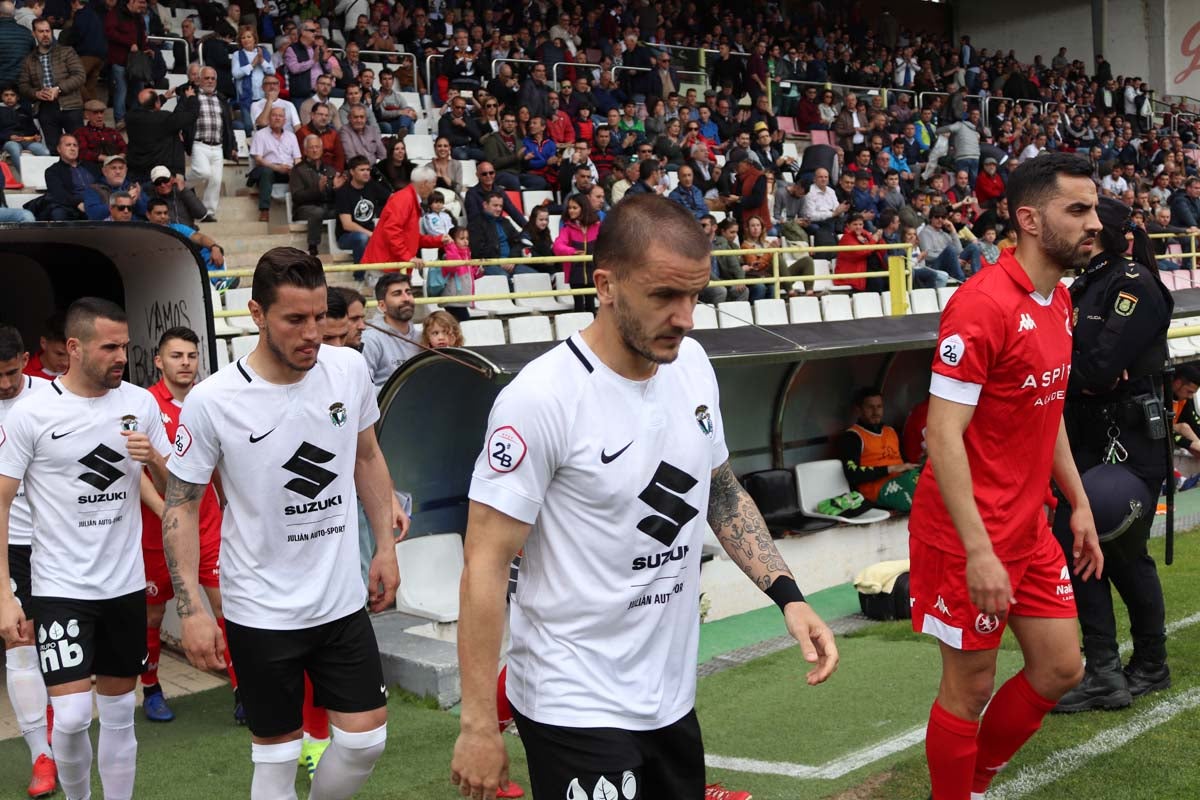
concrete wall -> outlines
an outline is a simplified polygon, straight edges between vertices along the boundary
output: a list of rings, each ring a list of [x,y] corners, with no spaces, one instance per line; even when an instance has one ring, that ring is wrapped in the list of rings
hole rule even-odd
[[[1058,3],[1048,3],[1043,0],[1008,0],[1002,3],[965,1],[955,4],[954,36],[969,35],[974,46],[993,52],[998,49],[1006,53],[1011,49],[1019,61],[1031,63],[1035,55],[1041,54],[1047,65],[1061,46],[1067,47],[1067,58],[1080,58],[1090,65],[1093,61],[1091,3],[1087,0],[1064,0]]]

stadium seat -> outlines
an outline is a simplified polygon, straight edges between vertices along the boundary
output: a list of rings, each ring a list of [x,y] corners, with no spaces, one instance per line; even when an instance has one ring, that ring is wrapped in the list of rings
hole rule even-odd
[[[837,321],[854,319],[850,297],[845,295],[833,294],[820,297],[821,310],[824,321]]]
[[[229,344],[227,340],[222,338],[215,339],[215,350],[218,370],[226,366],[230,363],[230,357]]]
[[[948,286],[936,289],[939,305],[943,310],[951,297],[958,288],[955,286]]]
[[[571,312],[560,314],[554,318],[555,339],[560,341],[566,339],[572,334],[590,325],[594,318],[592,312]]]
[[[849,293],[852,287],[835,285],[831,280],[826,278],[812,281],[813,290],[817,292],[840,292]],[[830,276],[833,265],[831,261],[826,259],[813,258],[814,276]]]
[[[353,251],[343,249],[338,245],[336,231],[337,223],[337,219],[327,219],[325,222],[329,246],[329,251],[330,255],[352,255]],[[417,272],[414,272],[414,285],[416,285],[415,280]]]
[[[798,164],[800,160],[800,154],[795,142],[789,141],[785,141],[782,146],[782,154],[785,156],[790,156],[795,159]]]
[[[253,351],[257,345],[259,337],[257,334],[234,337],[231,341],[232,353],[233,360],[239,359]]]
[[[508,326],[509,342],[513,344],[533,342],[553,341],[553,333],[549,317],[542,315],[531,316],[513,317],[509,319]]]
[[[552,274],[552,285],[555,289],[560,291],[567,290],[571,288],[566,281],[564,274],[560,271],[557,271]],[[554,298],[561,308],[557,310],[572,309],[575,307],[573,296],[567,295],[561,295]]]
[[[879,293],[880,299],[880,308],[883,316],[891,316],[891,291],[883,291]]]
[[[415,161],[419,160],[424,161],[428,161],[434,159],[434,142],[433,137],[426,135],[419,135],[414,133],[406,136],[404,140],[407,150],[408,158]]]
[[[246,131],[238,129],[234,129],[235,147],[235,153],[239,159],[249,159],[250,155]]]
[[[232,311],[247,311],[248,303],[251,298],[251,288],[238,288],[226,290],[224,294],[225,309]],[[230,326],[243,332],[256,332],[257,328],[248,314],[247,315],[226,318]]]
[[[454,622],[459,618],[459,585],[464,566],[463,539],[458,533],[443,533],[413,537],[396,543],[395,547],[400,576],[400,585],[396,594],[396,609],[401,612],[443,623]]]
[[[556,239],[561,229],[561,215],[557,214],[550,214],[548,218],[548,230],[552,240]]]
[[[710,212],[716,222],[719,223],[725,220],[727,215],[725,211],[714,210]]]
[[[747,326],[753,324],[753,314],[750,301],[729,301],[720,304],[717,308],[717,315],[720,326],[723,329]]]
[[[524,215],[525,211],[524,201],[522,196],[522,192],[514,190],[505,190],[505,194],[513,205]]]
[[[1075,278],[1071,276],[1065,276],[1059,280],[1065,287],[1069,288],[1074,283]]]
[[[797,324],[818,322],[822,321],[820,301],[816,297],[804,296],[790,297],[788,302],[791,324]]]
[[[416,110],[419,114],[423,115],[424,106],[419,93],[415,92],[402,91],[400,94],[405,103],[410,107]]]
[[[910,295],[910,309],[913,314],[939,313],[940,309],[938,305],[938,300],[936,290],[931,288],[913,289]]]
[[[753,310],[755,324],[762,326],[784,325],[789,324],[786,303],[781,299],[760,299],[753,304]]]
[[[468,189],[477,185],[478,181],[476,170],[476,162],[473,160],[462,160],[458,162],[461,168],[464,187]]]
[[[470,347],[496,345],[502,345],[506,343],[503,323],[497,319],[482,319],[480,320],[470,320],[460,323],[464,339],[464,345]]]
[[[545,190],[526,190],[521,192],[522,198],[522,203],[518,204],[526,215],[536,206],[548,201],[550,203],[554,203],[554,197],[553,192]]]
[[[244,332],[242,329],[230,324],[229,319],[222,317],[214,317],[214,335],[220,337],[224,336],[228,337],[240,335]],[[219,311],[223,309],[221,293],[210,283],[211,306],[213,311]],[[226,352],[226,360],[228,360],[228,352]]]
[[[830,132],[826,130],[817,130],[815,129],[810,131],[811,141],[812,145],[832,145],[832,136]]]
[[[516,293],[552,291],[553,287],[549,273],[538,273],[516,274],[513,277],[514,288]],[[561,310],[558,301],[553,297],[540,297],[536,298],[519,298],[514,301],[518,307],[546,312],[556,312]]]
[[[705,303],[698,303],[693,310],[693,328],[696,330],[718,329],[717,316],[717,312],[713,306]]]
[[[783,132],[786,137],[796,136],[798,133],[795,123],[795,118],[784,115],[779,115],[777,119],[779,130]]]
[[[510,293],[508,279],[504,276],[483,276],[475,280],[475,295],[494,295]],[[509,299],[476,301],[475,305],[478,310],[497,315],[514,315],[527,313],[527,309],[520,308]]]
[[[822,519],[829,519],[849,524],[860,525],[883,521],[890,517],[889,511],[881,509],[870,509],[856,517],[845,517],[819,513],[817,509],[818,504],[824,500],[844,495],[851,490],[844,475],[842,464],[837,458],[797,464],[794,468],[800,509],[805,515]]]
[[[59,157],[55,155],[41,156],[33,155],[28,152],[22,152],[20,159],[21,180],[27,189],[42,191],[46,191],[45,173],[46,169],[59,161]]]

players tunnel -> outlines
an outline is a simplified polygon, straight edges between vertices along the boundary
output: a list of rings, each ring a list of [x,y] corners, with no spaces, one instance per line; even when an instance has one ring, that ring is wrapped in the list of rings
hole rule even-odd
[[[850,405],[854,390],[861,385],[879,385],[885,394],[886,422],[900,428],[909,409],[927,396],[932,348],[936,337],[938,314],[761,328],[751,327],[693,332],[709,354],[719,382],[726,437],[737,474],[829,457],[830,438],[854,421]],[[413,535],[465,530],[468,491],[472,467],[482,445],[490,408],[498,392],[528,363],[557,344],[548,342],[451,350],[454,361],[436,352],[425,352],[403,364],[381,391],[379,437],[396,486],[413,493]]]
[[[0,320],[18,327],[30,351],[35,351],[46,320],[57,311],[63,311],[78,297],[91,295],[110,299],[125,308],[129,318],[131,339],[127,380],[148,387],[158,378],[153,363],[153,351],[162,332],[176,324],[191,328],[201,337],[202,375],[216,369],[210,290],[204,266],[190,242],[170,228],[146,223],[77,222],[0,225]]]

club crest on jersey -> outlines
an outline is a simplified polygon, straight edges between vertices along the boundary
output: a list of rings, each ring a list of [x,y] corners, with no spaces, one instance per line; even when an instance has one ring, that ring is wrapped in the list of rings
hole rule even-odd
[[[1137,305],[1139,298],[1127,292],[1120,292],[1114,304],[1114,310],[1118,315],[1127,317],[1131,316]]]
[[[987,614],[979,613],[975,621],[975,628],[978,633],[986,635],[995,632],[999,627],[999,620],[995,614]]]
[[[348,417],[346,409],[343,403],[337,402],[329,406],[329,413],[332,424],[337,428],[341,428],[346,424]]]
[[[695,410],[695,417],[700,430],[707,437],[712,438],[714,434],[714,428],[712,418],[707,405],[700,405]]]
[[[120,423],[122,431],[131,432],[136,432],[138,429],[138,420],[136,416],[127,413],[126,415],[122,416]]]

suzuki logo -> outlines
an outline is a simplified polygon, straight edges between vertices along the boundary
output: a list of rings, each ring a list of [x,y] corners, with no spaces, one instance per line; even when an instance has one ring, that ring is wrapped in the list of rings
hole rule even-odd
[[[683,526],[688,523],[700,512],[681,498],[699,482],[687,473],[663,460],[657,469],[649,485],[637,497],[662,516],[651,515],[640,520],[636,526],[639,530],[668,547],[673,543]]]
[[[124,472],[111,465],[124,460],[124,456],[101,444],[77,462],[93,471],[79,475],[78,478],[102,492],[106,490],[116,481],[124,476]]]
[[[327,463],[334,458],[333,454],[309,443],[303,442],[292,457],[282,467],[298,476],[285,484],[285,488],[313,500],[337,478],[337,474],[317,465]]]

